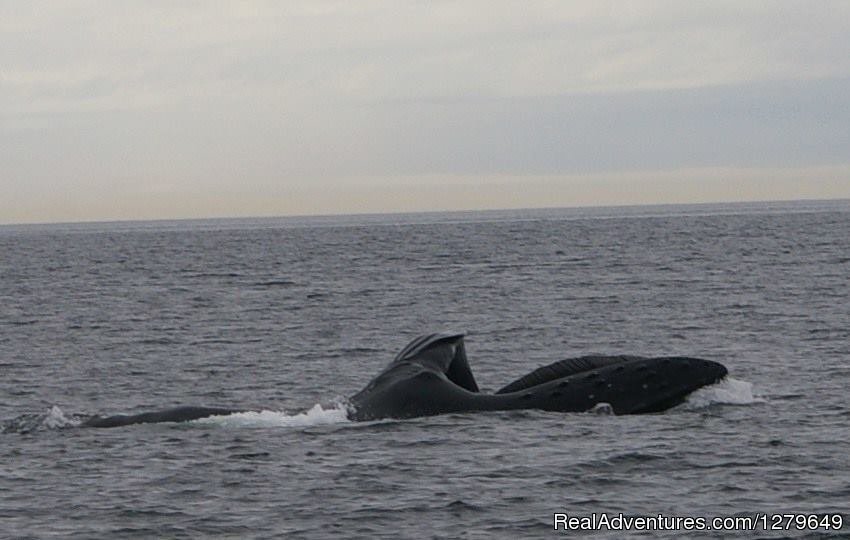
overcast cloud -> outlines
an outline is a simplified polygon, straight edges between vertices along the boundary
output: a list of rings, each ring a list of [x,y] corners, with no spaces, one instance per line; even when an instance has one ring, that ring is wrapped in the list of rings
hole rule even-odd
[[[675,2],[200,2],[0,2],[0,208],[0,222],[124,219],[664,202],[850,197],[850,2]]]

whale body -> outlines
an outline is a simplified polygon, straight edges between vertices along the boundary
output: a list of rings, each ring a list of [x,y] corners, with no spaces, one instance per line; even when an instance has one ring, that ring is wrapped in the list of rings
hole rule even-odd
[[[400,419],[459,412],[531,409],[564,412],[585,412],[603,403],[615,414],[634,414],[660,412],[679,404],[693,391],[719,381],[727,375],[727,369],[718,362],[683,356],[656,357],[588,355],[559,361],[535,370],[492,393],[481,393],[468,363],[462,334],[427,334],[414,339],[364,388],[349,399],[349,420],[360,421],[393,418]],[[181,422],[241,412],[246,410],[212,407],[185,406],[133,415],[95,416],[81,423],[83,427],[115,427],[142,423]]]
[[[103,417],[99,416],[93,416],[81,423],[81,427],[96,427],[100,428],[117,427],[136,424],[149,423],[176,422],[185,422],[213,416],[223,416],[246,411],[242,410],[217,407],[189,406],[181,406],[163,410],[129,415],[122,414]]]
[[[727,375],[727,369],[720,363],[696,358],[677,356],[666,357],[614,356],[593,355],[562,360],[535,370],[491,394],[481,393],[469,367],[462,334],[431,334],[418,337],[401,351],[389,365],[362,390],[350,398],[352,409],[349,416],[354,420],[370,420],[384,418],[409,418],[454,412],[500,410],[534,409],[563,412],[585,412],[600,404],[607,404],[615,414],[634,414],[660,412],[681,403],[692,391],[719,381]]]

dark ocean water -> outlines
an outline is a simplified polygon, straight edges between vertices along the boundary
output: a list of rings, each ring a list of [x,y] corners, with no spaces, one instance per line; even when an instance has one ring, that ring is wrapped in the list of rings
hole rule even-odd
[[[652,516],[742,516],[763,513],[841,513],[847,523],[850,497],[850,201],[309,218],[23,226],[0,226],[0,538],[553,538],[567,535],[553,530],[553,513]],[[411,338],[437,330],[466,331],[469,361],[482,389],[493,390],[540,365],[590,352],[699,356],[726,364],[731,378],[663,414],[635,416],[525,412],[458,414],[402,421],[350,423],[338,403],[364,386]],[[105,430],[74,427],[84,415],[150,410],[180,404],[220,405],[264,411],[182,424],[141,425]],[[724,534],[732,537],[819,537],[823,532],[790,531]],[[646,536],[682,537],[682,532],[653,532]],[[622,531],[595,535],[619,539]]]

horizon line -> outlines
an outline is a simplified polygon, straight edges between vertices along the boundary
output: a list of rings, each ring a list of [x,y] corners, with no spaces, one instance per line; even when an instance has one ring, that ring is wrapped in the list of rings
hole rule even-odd
[[[212,215],[205,217],[166,217],[131,219],[93,219],[89,220],[0,222],[0,227],[37,227],[71,225],[76,226],[118,224],[221,221],[294,219],[321,219],[351,217],[407,216],[443,214],[492,213],[510,211],[535,211],[558,210],[644,208],[661,207],[700,207],[718,205],[738,206],[752,204],[764,205],[771,204],[850,202],[850,198],[838,197],[832,198],[750,199],[744,200],[718,200],[698,202],[672,202],[613,204],[580,204],[568,206],[523,206],[511,207],[400,211],[374,211],[303,214],[271,214],[249,215]]]

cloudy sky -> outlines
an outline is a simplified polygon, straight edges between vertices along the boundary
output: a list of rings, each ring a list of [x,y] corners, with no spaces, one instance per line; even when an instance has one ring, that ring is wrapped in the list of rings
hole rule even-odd
[[[113,2],[0,0],[0,223],[308,214],[850,197],[850,1],[573,1],[371,1]]]

